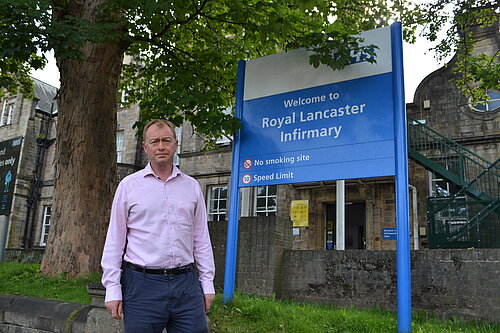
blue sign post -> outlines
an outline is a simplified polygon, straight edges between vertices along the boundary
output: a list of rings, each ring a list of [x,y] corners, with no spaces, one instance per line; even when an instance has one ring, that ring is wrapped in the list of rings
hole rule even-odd
[[[393,74],[394,111],[396,162],[396,225],[397,229],[396,236],[397,287],[398,309],[398,332],[402,333],[411,332],[411,282],[409,220],[409,213],[408,194],[409,190],[408,181],[408,175],[406,117],[404,95],[402,39],[401,24],[396,23],[391,26],[391,38],[393,42],[392,48]]]
[[[232,167],[230,189],[230,197],[228,219],[228,226],[226,248],[226,258],[224,282],[224,302],[232,301],[234,294],[237,250],[238,230],[238,220],[240,196],[238,181],[240,162],[235,156],[239,156],[240,145],[238,145],[240,132],[237,132],[234,136]],[[242,110],[242,97],[244,86],[245,61],[239,61],[238,66],[238,75],[236,93],[237,93],[235,113],[236,117],[241,118]]]
[[[335,72],[325,66],[313,69],[308,60],[310,53],[304,50],[297,50],[239,63],[238,72],[236,116],[242,120],[243,128],[235,137],[233,151],[224,290],[224,301],[233,300],[236,266],[239,201],[239,188],[244,187],[384,176],[396,176],[398,285],[398,332],[411,332],[411,302],[409,260],[409,238],[408,189],[405,112],[403,85],[401,26],[397,22],[391,26],[362,33],[367,48],[373,44],[378,46],[376,64],[366,61],[368,56],[361,52],[353,55],[353,61],[344,70]]]

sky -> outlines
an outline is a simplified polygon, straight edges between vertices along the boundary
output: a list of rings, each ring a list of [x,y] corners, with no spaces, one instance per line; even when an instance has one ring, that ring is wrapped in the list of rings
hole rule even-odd
[[[427,51],[434,45],[421,37],[417,37],[417,41],[415,44],[403,43],[403,58],[405,90],[405,102],[408,103],[412,102],[415,91],[419,84],[427,75],[441,67],[444,64],[440,64],[435,60],[433,51]],[[59,73],[54,58],[53,53],[45,54],[49,61],[46,67],[42,70],[32,72],[32,76],[44,82],[52,85],[56,87],[60,87],[59,80]]]

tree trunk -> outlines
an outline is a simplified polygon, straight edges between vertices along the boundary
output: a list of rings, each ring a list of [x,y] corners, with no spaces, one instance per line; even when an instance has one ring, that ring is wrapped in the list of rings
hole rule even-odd
[[[56,53],[56,58],[61,76],[61,86],[58,98],[58,115],[55,164],[56,171],[52,221],[47,245],[42,263],[42,273],[49,276],[63,274],[72,277],[100,271],[100,261],[115,188],[116,170],[116,117],[118,82],[123,60],[124,49],[120,42],[109,41],[98,44],[88,43],[81,49],[84,55],[83,60],[66,59]],[[72,15],[89,19],[88,15],[94,15],[89,6],[97,5],[100,1],[89,1],[79,9],[80,13],[75,13],[75,7],[71,8]]]

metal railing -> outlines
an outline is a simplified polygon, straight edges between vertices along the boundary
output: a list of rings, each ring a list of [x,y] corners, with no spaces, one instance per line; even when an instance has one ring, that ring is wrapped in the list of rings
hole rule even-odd
[[[429,229],[429,248],[438,248],[496,247],[500,247],[500,158],[491,163],[464,147],[415,119],[408,118],[408,141],[410,157],[450,182],[458,185],[460,189],[452,195],[444,197],[430,197],[427,201],[427,218]]]
[[[482,158],[478,155],[415,119],[409,118],[408,135],[408,141],[409,149],[417,152],[435,164],[434,171],[450,181],[458,185],[463,188],[466,187],[470,195],[477,196],[481,199],[488,200],[495,199],[499,196],[500,188],[499,180],[500,178],[500,172],[499,159],[492,163]]]
[[[458,198],[454,201],[443,205],[442,200],[447,198],[427,198],[427,204],[429,209],[435,211],[428,215],[429,239],[429,248],[487,248],[500,246],[500,221],[498,211],[500,208],[500,199],[495,200],[488,203],[481,201],[465,201]],[[440,209],[435,209],[437,205]]]

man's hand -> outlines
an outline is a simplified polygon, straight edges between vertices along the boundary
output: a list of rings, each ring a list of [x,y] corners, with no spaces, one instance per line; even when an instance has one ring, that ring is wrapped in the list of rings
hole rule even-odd
[[[122,301],[120,300],[118,301],[113,301],[105,302],[105,305],[108,311],[114,319],[121,319],[122,317]]]
[[[215,294],[206,294],[204,295],[205,303],[205,311],[208,312],[209,312],[210,308],[215,297]]]

